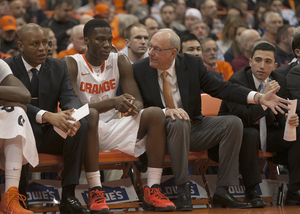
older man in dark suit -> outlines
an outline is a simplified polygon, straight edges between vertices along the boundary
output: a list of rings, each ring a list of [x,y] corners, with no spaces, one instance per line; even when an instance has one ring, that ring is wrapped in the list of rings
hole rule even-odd
[[[92,166],[97,172],[98,168],[98,147],[97,138],[87,140],[93,126],[94,137],[97,132],[97,119],[93,122],[83,119],[72,124],[67,120],[76,120],[71,116],[73,108],[78,109],[82,104],[75,94],[72,85],[65,62],[47,57],[48,49],[48,40],[46,35],[40,26],[31,23],[26,25],[20,30],[18,44],[21,54],[10,58],[6,60],[16,77],[20,79],[26,88],[30,90],[32,98],[31,103],[27,105],[27,114],[34,131],[38,152],[42,153],[57,154],[63,154],[64,162],[64,168],[62,176],[62,197],[60,205],[60,209],[61,213],[89,213],[88,209],[82,207],[74,193],[75,187],[79,182],[79,178],[83,162],[87,168],[88,173]],[[54,126],[59,128],[65,132],[68,136],[64,139],[52,129]],[[62,112],[57,112],[57,105],[59,101]],[[90,153],[86,158],[87,147]],[[98,114],[93,114],[97,118]]]
[[[285,107],[281,102],[288,102],[276,96],[275,93],[279,88],[274,89],[267,94],[263,95],[246,88],[219,80],[207,71],[201,58],[186,54],[177,54],[180,47],[180,39],[171,29],[162,29],[153,36],[149,44],[149,57],[138,62],[133,65],[134,73],[145,107],[158,106],[164,109],[167,122],[167,146],[168,152],[171,158],[171,162],[177,186],[177,199],[176,210],[192,210],[192,207],[188,185],[190,179],[188,171],[188,151],[203,151],[220,144],[220,165],[218,175],[217,188],[213,198],[213,206],[217,207],[222,206],[229,207],[242,208],[251,207],[250,203],[237,201],[228,191],[228,186],[238,184],[238,156],[242,139],[243,127],[240,119],[235,116],[217,117],[204,117],[201,113],[201,100],[200,93],[203,91],[221,99],[237,102],[242,104],[253,103],[262,103],[269,107],[276,113],[275,106],[280,106]],[[276,110],[283,112],[279,107]]]

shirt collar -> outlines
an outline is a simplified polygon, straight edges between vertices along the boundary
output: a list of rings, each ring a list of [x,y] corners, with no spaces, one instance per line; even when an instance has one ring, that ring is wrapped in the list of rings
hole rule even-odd
[[[165,70],[161,70],[157,69],[158,71],[159,76],[161,76],[161,74],[165,71],[167,71],[171,77],[174,77],[176,75],[175,72],[175,59],[174,59],[172,64],[169,68]]]
[[[31,70],[33,68],[35,68],[33,67],[24,60],[23,56],[22,55],[22,60],[25,66],[27,72]],[[38,73],[41,67],[41,64],[40,64],[36,67],[34,67],[38,70]]]
[[[252,72],[252,76],[254,81],[255,86],[258,92],[260,84],[262,81],[259,81],[253,74]],[[264,81],[266,84],[268,79],[268,78],[267,77]]]

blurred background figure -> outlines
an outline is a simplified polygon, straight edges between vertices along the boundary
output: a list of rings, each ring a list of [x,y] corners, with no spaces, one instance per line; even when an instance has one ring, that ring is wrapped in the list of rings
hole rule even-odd
[[[25,13],[26,14],[19,14],[15,16],[17,27],[18,31],[25,25],[28,23],[30,23],[30,19],[29,15]]]
[[[48,55],[49,55],[53,58],[57,58],[57,40],[54,33],[51,29],[52,28],[46,28],[44,27],[43,29],[45,32],[48,38],[48,43],[50,43],[51,47],[49,48],[51,48],[50,52],[48,51],[49,52]]]
[[[9,2],[8,0],[1,0],[0,3],[0,18],[5,15],[10,15]]]
[[[160,28],[159,24],[156,19],[150,16],[149,16],[139,22],[144,25],[145,25],[148,31],[149,35],[149,41],[150,41],[152,37]]]
[[[14,56],[19,54],[19,50],[17,44],[17,30],[18,32],[16,21],[14,17],[10,15],[4,15],[0,20],[0,34],[2,35],[3,41],[1,49],[2,52]]]

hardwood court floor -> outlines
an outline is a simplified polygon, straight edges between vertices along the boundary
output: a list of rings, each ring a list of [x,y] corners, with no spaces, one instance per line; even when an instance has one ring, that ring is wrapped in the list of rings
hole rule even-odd
[[[268,206],[268,207],[260,209],[256,208],[257,209],[240,209],[220,208],[213,208],[207,209],[209,208],[203,208],[195,209],[191,212],[178,212],[180,211],[174,212],[162,212],[142,211],[130,211],[126,212],[128,214],[160,214],[158,213],[165,214],[193,214],[197,213],[202,214],[296,214],[300,213],[300,206],[276,206],[272,207]],[[125,212],[112,212],[115,213],[125,213]]]

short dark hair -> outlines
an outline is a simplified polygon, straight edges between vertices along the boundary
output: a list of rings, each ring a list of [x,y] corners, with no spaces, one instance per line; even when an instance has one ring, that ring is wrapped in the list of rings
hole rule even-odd
[[[181,38],[181,44],[180,53],[182,53],[182,43],[189,41],[193,41],[195,40],[199,42],[200,46],[202,46],[200,40],[193,34],[185,34],[187,35],[183,35]]]
[[[294,55],[295,56],[296,56],[295,49],[300,49],[300,34],[297,34],[292,41],[292,48]]]
[[[160,10],[161,14],[163,10],[166,6],[171,6],[173,9],[175,13],[176,11],[175,12],[176,9],[173,4],[169,3],[164,4],[161,8]]]
[[[91,33],[91,32],[95,30],[95,28],[104,27],[112,28],[111,27],[105,20],[104,20],[96,18],[97,19],[93,19],[87,22],[84,27],[84,37],[88,37]]]
[[[250,50],[250,58],[253,58],[254,54],[257,50],[268,51],[270,51],[274,53],[275,62],[276,62],[277,54],[276,50],[274,46],[274,45],[269,42],[265,41],[258,41],[256,42],[252,45],[252,46]]]
[[[57,0],[54,6],[54,8],[59,7],[64,3],[66,3],[68,5],[73,5],[73,1],[71,0]]]
[[[287,37],[289,32],[288,33],[288,29],[291,27],[295,27],[291,25],[284,25],[280,27],[277,32],[277,44],[280,43],[281,39],[282,35],[283,36]]]

